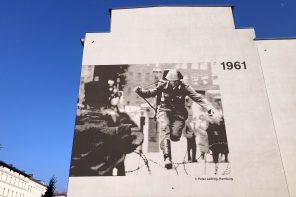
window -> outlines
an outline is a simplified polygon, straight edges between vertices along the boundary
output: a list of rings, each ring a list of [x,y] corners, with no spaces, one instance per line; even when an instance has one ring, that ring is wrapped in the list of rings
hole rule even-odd
[[[145,73],[145,80],[148,81],[150,80],[150,73]]]
[[[199,62],[198,64],[198,68],[201,70],[208,70],[208,66],[209,62]]]
[[[142,75],[143,74],[139,72],[137,75],[138,80],[141,80]]]
[[[131,94],[131,87],[129,87],[127,91],[127,95],[130,96]]]

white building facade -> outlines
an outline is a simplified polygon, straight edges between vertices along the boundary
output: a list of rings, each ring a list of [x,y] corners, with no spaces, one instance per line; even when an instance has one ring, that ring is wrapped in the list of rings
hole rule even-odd
[[[46,185],[40,181],[33,179],[32,175],[26,173],[2,161],[0,161],[0,196],[3,197],[40,197],[45,193],[46,189]]]
[[[296,121],[292,114],[296,109],[295,101],[296,95],[295,77],[296,69],[295,65],[296,39],[257,39],[253,28],[239,28],[234,25],[233,6],[151,6],[153,7],[112,9],[110,32],[85,33],[82,66],[82,74],[92,65],[111,65],[133,64],[142,65],[168,63],[189,64],[198,64],[202,62],[217,62],[216,66],[212,67],[219,80],[231,160],[231,174],[232,182],[212,181],[213,176],[204,173],[194,177],[184,176],[170,176],[166,170],[162,175],[155,173],[150,176],[116,177],[97,177],[93,176],[69,177],[68,196],[74,197],[87,196],[231,196],[296,196],[295,155],[295,135]],[[246,66],[238,69],[232,66],[238,61]],[[231,62],[231,69],[224,66]],[[204,171],[201,162],[197,164]],[[137,69],[138,74],[143,70]]]

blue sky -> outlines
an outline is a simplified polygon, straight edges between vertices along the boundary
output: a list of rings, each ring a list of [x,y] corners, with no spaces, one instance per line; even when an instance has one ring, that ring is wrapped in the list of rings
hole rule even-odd
[[[296,0],[234,0],[230,1],[224,0],[125,0],[50,0],[43,1],[37,0],[1,0],[0,11],[0,102],[1,106],[0,121],[0,143],[3,147],[0,151],[0,160],[10,163],[16,167],[29,173],[33,173],[36,179],[41,179],[47,182],[53,175],[57,177],[57,191],[66,191],[67,185],[71,152],[79,82],[82,58],[82,47],[79,40],[86,32],[97,31],[108,31],[110,19],[108,9],[114,7],[140,6],[166,4],[229,4],[234,5],[234,19],[237,27],[255,27],[257,38],[276,37],[296,37]]]

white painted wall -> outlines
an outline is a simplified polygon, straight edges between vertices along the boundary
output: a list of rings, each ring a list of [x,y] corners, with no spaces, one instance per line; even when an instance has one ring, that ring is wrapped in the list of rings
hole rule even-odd
[[[288,196],[288,192],[275,132],[260,64],[260,60],[255,41],[255,34],[253,29],[235,29],[234,26],[231,7],[154,7],[152,8],[126,9],[112,11],[111,33],[86,33],[83,57],[83,65],[130,64],[177,63],[217,62],[213,70],[219,77],[230,152],[232,182],[226,181],[195,181],[197,177],[181,176],[153,176],[117,177],[69,177],[68,197],[87,196],[199,196]],[[245,61],[247,65],[247,70],[235,70],[227,71],[222,69],[220,63],[225,61]]]
[[[204,29],[209,29],[213,30],[218,29],[234,29],[234,24],[231,7],[152,7],[150,8],[123,9],[112,10],[111,21],[111,32],[116,34],[117,33],[121,34],[127,32],[125,33],[136,32],[140,33],[147,32],[159,32],[179,29],[185,32],[184,30],[188,30],[189,25],[191,29],[195,29],[199,30]]]
[[[296,85],[295,81],[296,73],[296,39],[288,39],[286,40],[260,40],[256,41],[260,57],[269,99],[270,101],[271,109],[277,134],[285,171],[289,187],[291,196],[296,196],[296,135],[295,131],[296,125],[295,113],[296,109]]]

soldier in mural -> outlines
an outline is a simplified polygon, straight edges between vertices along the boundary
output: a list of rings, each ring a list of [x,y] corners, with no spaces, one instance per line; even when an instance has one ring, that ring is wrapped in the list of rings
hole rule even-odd
[[[118,106],[121,94],[115,81],[114,78],[106,79],[102,80],[103,77],[95,76],[93,81],[85,84],[85,105],[88,107],[76,118],[75,133],[73,145],[70,176],[112,176],[116,170],[115,176],[125,176],[125,169],[124,162],[126,154],[130,153],[143,143],[143,134],[135,123],[131,119],[128,114],[119,111]]]
[[[228,162],[228,156],[229,152],[226,134],[226,132],[224,120],[223,118],[217,119],[215,119],[211,118],[207,129],[206,129],[208,136],[210,150],[212,151],[213,161],[215,164],[219,162],[219,157],[221,153],[221,156],[224,155],[225,162]]]
[[[183,136],[186,138],[187,142],[187,155],[188,161],[197,162],[196,155],[197,148],[196,145],[196,129],[193,127],[194,123],[193,118],[192,101],[187,95],[185,98],[185,108],[187,109],[188,113],[188,117],[185,123],[185,126],[183,130]]]
[[[188,161],[197,162],[196,155],[196,149],[197,151],[196,144],[196,136],[194,130],[195,129],[191,127],[189,120],[188,119],[185,123],[184,131],[183,134],[184,136],[187,140],[187,155]]]
[[[195,128],[197,132],[198,142],[198,147],[201,155],[201,159],[205,159],[205,154],[209,152],[209,144],[208,135],[206,129],[208,128],[209,122],[209,117],[203,112],[199,115],[198,120],[199,118],[198,123],[196,123],[197,121],[194,122],[194,128]]]
[[[163,152],[165,168],[170,169],[172,168],[171,145],[170,146],[171,141],[179,141],[188,115],[187,109],[185,107],[185,97],[188,96],[195,102],[207,110],[208,114],[211,116],[219,116],[219,112],[202,96],[195,91],[190,85],[186,84],[182,81],[183,76],[177,69],[172,69],[167,72],[166,76],[164,76],[164,80],[160,80],[155,88],[149,90],[145,90],[140,87],[135,87],[135,92],[142,97],[147,98],[153,97],[157,96],[161,101],[157,104],[157,112],[158,128],[160,132],[160,147]]]

